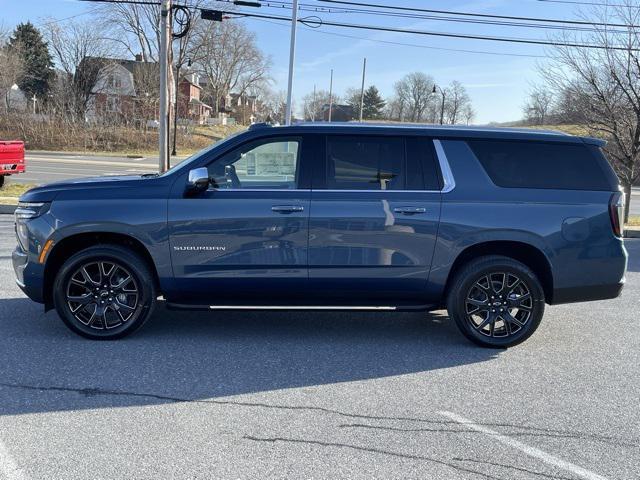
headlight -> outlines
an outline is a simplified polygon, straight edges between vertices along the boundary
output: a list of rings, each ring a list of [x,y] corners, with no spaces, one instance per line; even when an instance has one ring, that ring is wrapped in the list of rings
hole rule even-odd
[[[40,202],[36,203],[30,202],[19,202],[17,207],[15,211],[15,216],[16,222],[19,220],[27,220],[35,218],[42,215],[48,211],[50,204],[49,202]]]
[[[26,222],[42,215],[48,211],[50,203],[46,202],[31,203],[27,202],[20,202],[15,211],[15,225],[16,235],[21,247],[24,251],[28,251],[28,238],[29,234]]]

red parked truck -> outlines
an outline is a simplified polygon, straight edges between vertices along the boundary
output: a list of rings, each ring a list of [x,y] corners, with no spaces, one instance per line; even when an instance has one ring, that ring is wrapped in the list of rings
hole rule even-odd
[[[25,172],[24,149],[24,142],[20,141],[4,141],[0,140],[0,187],[3,186],[6,176]]]

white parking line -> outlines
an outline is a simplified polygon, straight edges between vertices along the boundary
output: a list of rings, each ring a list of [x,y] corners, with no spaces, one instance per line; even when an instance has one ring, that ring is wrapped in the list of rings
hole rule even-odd
[[[2,441],[0,439],[0,477],[1,477],[7,480],[28,480],[27,476],[22,469],[20,469],[15,461]]]
[[[532,457],[539,459],[546,463],[570,472],[582,478],[589,480],[607,480],[605,477],[554,456],[539,449],[525,444],[519,441],[497,432],[491,429],[473,422],[452,412],[446,411],[440,411],[439,414],[448,418],[475,431],[483,433],[500,442],[506,445],[517,449]]]

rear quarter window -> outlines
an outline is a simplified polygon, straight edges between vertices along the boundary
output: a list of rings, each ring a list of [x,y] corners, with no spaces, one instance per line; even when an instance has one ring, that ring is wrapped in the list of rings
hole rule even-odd
[[[612,171],[596,146],[597,156],[590,146],[585,144],[569,144],[526,141],[478,140],[468,140],[467,143],[494,183],[499,187],[514,188],[563,189],[580,190],[599,190],[610,191],[616,189],[616,185],[612,185]]]

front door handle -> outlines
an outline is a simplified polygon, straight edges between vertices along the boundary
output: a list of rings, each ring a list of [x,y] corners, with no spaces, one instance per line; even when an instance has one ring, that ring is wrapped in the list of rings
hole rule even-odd
[[[302,212],[304,211],[304,207],[300,205],[275,205],[271,208],[273,212],[285,214],[298,212]]]
[[[426,213],[426,208],[422,207],[398,207],[394,208],[394,213],[399,213],[407,215],[410,215]]]

